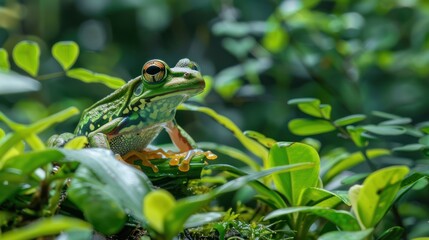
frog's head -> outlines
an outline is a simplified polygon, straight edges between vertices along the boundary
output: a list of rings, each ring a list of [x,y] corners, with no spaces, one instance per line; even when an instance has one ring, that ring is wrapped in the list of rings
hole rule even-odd
[[[145,63],[142,69],[141,83],[136,86],[131,100],[131,104],[136,104],[143,99],[147,102],[176,96],[183,101],[203,91],[205,83],[203,78],[196,63],[186,58],[179,60],[175,67],[171,68],[163,61],[157,59],[151,60]]]

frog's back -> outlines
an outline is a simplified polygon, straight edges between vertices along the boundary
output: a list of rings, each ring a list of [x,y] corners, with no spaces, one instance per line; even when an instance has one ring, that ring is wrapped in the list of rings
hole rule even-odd
[[[109,122],[116,117],[119,116],[129,101],[130,96],[129,92],[135,85],[139,83],[140,77],[138,77],[131,80],[126,84],[120,88],[116,90],[106,97],[100,100],[84,111],[79,122],[77,127],[75,130],[75,135],[87,135],[97,129]]]

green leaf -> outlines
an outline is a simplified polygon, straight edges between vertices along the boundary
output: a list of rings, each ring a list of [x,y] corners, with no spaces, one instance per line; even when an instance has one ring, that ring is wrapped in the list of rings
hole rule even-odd
[[[39,46],[36,42],[30,41],[20,41],[14,48],[12,54],[12,56],[17,66],[19,67],[31,75],[31,76],[36,77],[38,73],[39,68],[39,64],[40,50]]]
[[[321,107],[320,100],[316,99],[314,99],[314,100],[306,102],[302,102],[297,104],[298,108],[303,112],[311,116],[318,117],[322,117],[322,115],[320,111],[320,105]]]
[[[115,192],[109,190],[109,186],[99,180],[88,168],[81,166],[77,170],[69,188],[68,189],[68,195],[74,204],[75,204],[82,210],[86,220],[90,222],[94,227],[94,229],[104,234],[109,235],[119,232],[123,227],[127,219],[126,211],[124,206],[121,206],[120,201]]]
[[[4,48],[0,48],[0,70],[5,71],[9,71],[10,69],[10,64],[8,58],[8,53]]]
[[[377,239],[378,240],[398,240],[402,239],[402,236],[404,232],[404,230],[402,227],[394,226],[396,227],[392,227],[383,232]]]
[[[363,240],[368,239],[368,238],[371,234],[373,231],[373,229],[365,229],[367,230],[357,231],[335,231],[326,233],[319,237],[318,240],[340,240],[338,239],[345,240]]]
[[[417,144],[410,144],[399,147],[393,148],[393,151],[419,151],[424,149],[428,146],[424,146],[426,145],[415,143]]]
[[[344,178],[344,179],[341,180],[341,184],[348,185],[350,185],[356,183],[356,182],[361,180],[365,178],[370,174],[368,173],[359,173],[352,175]]]
[[[374,227],[384,216],[392,204],[400,188],[401,182],[410,170],[405,166],[393,166],[391,167],[384,168],[370,174],[365,180],[360,190],[357,195],[357,201],[352,203],[352,208],[362,227],[366,229]]]
[[[347,126],[347,132],[349,133],[352,140],[358,148],[359,147],[364,147],[368,145],[368,141],[365,137],[364,135],[365,129],[364,129],[361,127]]]
[[[297,170],[306,169],[314,166],[314,163],[301,163],[273,168],[250,174],[230,181],[206,194],[196,195],[178,200],[176,206],[169,213],[164,224],[165,234],[165,239],[171,239],[180,232],[181,232],[187,219],[202,207],[218,196],[226,193],[238,190],[250,182],[277,172],[295,171]]]
[[[56,216],[48,218],[42,218],[26,226],[3,233],[1,236],[2,239],[36,239],[40,237],[48,236],[52,235],[56,235],[64,231],[73,230],[86,230],[91,231],[91,226],[90,224],[79,219],[69,217],[61,216]]]
[[[300,204],[301,192],[310,187],[315,187],[318,185],[320,165],[320,160],[317,151],[311,146],[301,143],[296,142],[294,143],[279,142],[270,149],[269,158],[269,167],[273,167],[306,162],[310,162],[314,163],[314,167],[310,169],[304,170],[297,172],[290,172],[273,175],[274,182],[277,190],[284,194],[288,201],[292,206],[296,206]]]
[[[429,147],[429,135],[425,135],[427,136],[424,136],[419,139],[419,143],[427,147]]]
[[[84,166],[90,169],[96,176],[105,186],[109,194],[116,196],[122,207],[130,210],[131,213],[139,220],[143,223],[146,223],[143,213],[142,203],[144,196],[152,190],[151,182],[144,173],[129,165],[119,161],[114,157],[111,151],[104,149],[91,148],[93,149],[70,150],[66,149],[59,149],[65,156],[66,161],[79,162]]]
[[[171,210],[175,207],[176,203],[175,198],[167,191],[163,189],[159,189],[151,192],[146,195],[143,201],[143,205],[144,213],[145,218],[149,220],[149,225],[159,233],[164,234],[164,222],[166,221],[166,217]]]
[[[254,139],[260,143],[268,148],[272,147],[276,142],[276,140],[269,138],[262,134],[258,132],[254,131],[246,131],[245,130],[244,135],[250,138]]]
[[[334,123],[337,126],[344,126],[356,123],[362,121],[366,119],[366,115],[360,114],[353,114],[355,115],[351,115],[335,120]]]
[[[363,126],[363,129],[369,132],[380,135],[384,135],[388,136],[393,135],[401,135],[405,133],[406,131],[407,130],[403,127],[399,126],[391,126],[369,125],[365,125],[367,126]]]
[[[301,205],[306,206],[313,206],[322,207],[333,208],[340,203],[343,202],[343,198],[334,193],[327,190],[321,188],[311,187],[305,189],[302,195],[301,204]]]
[[[185,228],[192,228],[204,225],[211,222],[218,220],[224,215],[223,213],[215,212],[207,212],[203,213],[193,214],[193,215],[189,217],[185,224]]]
[[[79,48],[78,44],[72,41],[62,41],[54,44],[52,48],[52,53],[53,57],[57,60],[64,70],[67,71],[76,61],[79,55]]]
[[[313,135],[334,131],[336,128],[330,122],[325,120],[319,119],[294,119],[289,122],[288,126],[291,132],[297,135],[304,136]]]
[[[332,108],[331,105],[325,104],[321,104],[320,106],[320,110],[321,114],[324,119],[328,119],[328,121],[331,117],[331,112]]]
[[[391,120],[395,119],[399,119],[403,118],[403,117],[396,115],[380,111],[372,111],[371,113],[375,116],[376,116],[387,119],[391,119]]]
[[[396,118],[398,119],[393,119],[384,121],[378,124],[381,125],[403,125],[408,124],[412,122],[412,119],[410,118]]]
[[[113,89],[116,89],[122,86],[126,83],[123,79],[111,76],[104,74],[96,73],[86,69],[82,68],[74,68],[76,69],[71,69],[66,72],[66,75],[71,78],[73,78],[89,83],[101,83]]]
[[[352,214],[347,211],[321,207],[311,206],[307,206],[303,207],[292,207],[281,209],[275,210],[268,214],[263,220],[269,220],[275,218],[281,217],[292,213],[303,212],[313,214],[328,220],[333,223],[341,229],[351,231],[355,231],[360,229],[359,225],[357,221]]]
[[[366,160],[365,159],[365,158],[361,152],[356,152],[354,153],[349,155],[343,158],[339,159],[339,161],[330,168],[323,177],[323,182],[329,182],[329,181],[340,173]],[[390,153],[390,151],[386,149],[367,149],[366,153],[369,159],[371,159],[382,156],[391,154]]]
[[[266,32],[262,40],[262,43],[265,48],[269,51],[275,53],[282,51],[287,44],[289,38],[286,31],[282,28],[281,24],[278,23],[273,21],[268,22],[273,25],[274,25],[270,30]]]

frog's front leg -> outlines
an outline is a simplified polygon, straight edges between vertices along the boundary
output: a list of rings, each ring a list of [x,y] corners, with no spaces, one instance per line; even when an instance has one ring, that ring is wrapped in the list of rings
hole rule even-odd
[[[169,162],[171,166],[179,166],[179,170],[183,172],[187,172],[190,168],[189,164],[193,157],[197,155],[204,154],[208,160],[213,160],[217,158],[217,156],[209,151],[203,151],[199,149],[196,149],[196,145],[195,141],[191,138],[189,134],[177,124],[175,120],[173,120],[166,123],[165,128],[170,137],[172,141],[180,151],[179,153],[175,153],[167,152],[167,157],[170,158],[170,162]]]

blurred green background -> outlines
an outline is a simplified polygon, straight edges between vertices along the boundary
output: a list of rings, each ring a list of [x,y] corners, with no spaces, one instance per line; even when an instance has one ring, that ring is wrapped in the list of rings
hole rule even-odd
[[[427,120],[429,99],[426,94],[429,86],[429,2],[414,0],[340,0],[336,1],[300,0],[180,0],[150,0],[21,0],[0,0],[0,46],[8,51],[10,60],[13,47],[21,40],[34,40],[42,47],[39,78],[43,79],[44,75],[60,72],[61,68],[51,55],[50,49],[57,41],[72,40],[79,44],[81,53],[75,67],[81,67],[127,80],[139,75],[143,64],[149,59],[158,58],[173,66],[180,58],[187,57],[200,64],[203,74],[213,77],[213,89],[202,104],[212,108],[231,119],[243,130],[249,129],[258,131],[277,140],[296,141],[302,138],[291,134],[287,127],[288,120],[302,115],[293,107],[286,104],[289,99],[299,97],[315,97],[333,106],[333,119],[354,113],[370,114],[374,109],[414,118],[414,122]],[[82,110],[113,91],[104,85],[93,83],[89,84],[65,77],[40,80],[41,90],[0,95],[0,110],[16,121],[31,122],[72,105]],[[178,112],[178,122],[198,141],[211,141],[231,145],[239,145],[229,132],[209,118],[201,114],[190,112]],[[46,134],[46,138],[54,132],[73,131],[78,120],[76,116]],[[319,136],[324,145],[336,144],[338,140],[335,134]],[[0,81],[0,88],[6,88],[13,80]],[[12,70],[25,75],[17,66],[12,65]]]

